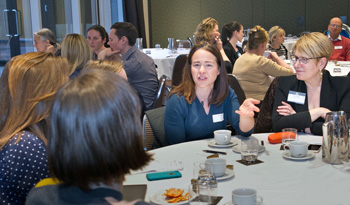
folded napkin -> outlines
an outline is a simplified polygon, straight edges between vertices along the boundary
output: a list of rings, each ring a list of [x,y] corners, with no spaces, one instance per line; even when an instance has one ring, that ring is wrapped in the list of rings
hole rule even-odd
[[[157,160],[155,160],[151,162],[152,163],[142,170],[133,171],[131,174],[138,174],[152,172],[159,172],[172,171],[183,170],[184,166],[182,161],[178,160],[169,161],[167,162],[160,162]]]

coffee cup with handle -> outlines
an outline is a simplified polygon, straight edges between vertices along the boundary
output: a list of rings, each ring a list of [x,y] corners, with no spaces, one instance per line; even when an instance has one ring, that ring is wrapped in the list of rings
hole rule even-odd
[[[296,157],[298,158],[305,157],[308,151],[308,149],[309,143],[307,142],[296,140],[297,141],[292,141],[289,145],[289,147],[285,145],[284,144],[284,149],[290,151],[292,157]]]
[[[257,192],[255,189],[249,188],[239,188],[232,191],[232,203],[235,205],[254,205],[258,203],[260,203],[259,204],[263,202],[263,198],[261,196],[257,196]]]
[[[219,177],[223,176],[226,170],[226,159],[220,158],[212,158],[208,159],[204,162],[211,164],[212,169],[212,173],[215,177]]]
[[[214,131],[214,139],[216,144],[221,145],[228,145],[230,143],[231,137],[231,131],[229,130],[218,130]]]

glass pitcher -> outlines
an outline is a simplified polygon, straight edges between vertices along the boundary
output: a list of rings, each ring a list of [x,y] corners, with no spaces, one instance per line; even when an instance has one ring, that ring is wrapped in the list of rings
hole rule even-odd
[[[346,115],[345,111],[338,111],[334,112],[330,112],[326,114],[325,121],[322,128],[323,130],[323,135],[322,156],[322,160],[327,163],[334,164],[342,164],[343,161],[348,162],[349,156],[349,134]]]

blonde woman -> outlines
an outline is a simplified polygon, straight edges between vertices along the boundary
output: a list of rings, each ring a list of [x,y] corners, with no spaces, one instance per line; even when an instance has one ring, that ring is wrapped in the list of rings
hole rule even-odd
[[[61,49],[62,49],[61,53],[62,57],[66,58],[70,64],[71,66],[71,73],[70,78],[73,78],[79,75],[84,66],[90,61],[92,57],[92,53],[89,45],[88,42],[82,35],[78,34],[69,34],[63,39]]]
[[[278,26],[273,26],[269,31],[269,41],[268,50],[275,52],[276,52],[279,57],[283,59],[288,59],[288,52],[287,48],[283,45],[285,38],[285,33],[284,29]]]
[[[236,62],[233,70],[233,74],[237,77],[244,91],[247,98],[253,98],[262,101],[271,83],[270,76],[276,77],[290,75],[294,74],[293,69],[279,57],[275,52],[271,52],[269,58],[264,57],[263,55],[265,51],[268,40],[268,35],[264,28],[258,26],[253,27],[249,32],[249,37],[247,46],[247,50]]]
[[[48,118],[55,93],[68,79],[69,73],[69,67],[68,63],[64,58],[58,57],[54,57],[51,53],[41,52],[33,52],[21,55],[13,58],[6,64],[0,80],[0,153],[0,204],[24,204],[27,195],[30,189],[36,185],[41,179],[48,177],[47,158],[46,151]]]
[[[59,56],[61,55],[61,51],[60,44],[58,44],[56,38],[54,34],[51,30],[47,28],[44,28],[34,33],[34,44],[33,46],[40,52],[49,52],[55,55],[55,56]]]
[[[295,128],[301,131],[318,135],[322,135],[322,125],[327,112],[343,110],[347,113],[347,117],[350,118],[350,77],[332,77],[329,72],[325,70],[328,61],[332,53],[332,43],[324,34],[316,32],[315,33],[305,34],[297,41],[293,50],[292,60],[296,71],[296,76],[280,77],[278,83],[275,93],[275,97],[272,116],[272,123],[274,131],[280,131],[284,128]]]
[[[114,61],[96,60],[92,60],[94,61],[90,61],[85,67],[87,69],[91,69],[98,68],[104,70],[110,71],[116,73],[120,76],[127,80],[127,76],[125,71],[123,67],[123,65],[121,61]]]
[[[232,71],[232,62],[230,62],[230,60],[227,56],[223,48],[223,45],[221,40],[220,37],[219,29],[217,20],[211,17],[209,17],[205,19],[198,25],[196,30],[194,34],[195,38],[195,40],[197,44],[205,42],[213,44],[218,48],[223,59],[225,64],[226,72]]]

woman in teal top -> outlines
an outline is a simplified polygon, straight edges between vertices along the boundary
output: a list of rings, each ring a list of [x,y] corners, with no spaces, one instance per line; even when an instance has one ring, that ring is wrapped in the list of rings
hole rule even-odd
[[[184,70],[182,83],[173,89],[171,96],[167,103],[164,122],[165,130],[168,143],[173,144],[194,140],[209,138],[213,137],[213,131],[220,129],[225,129],[228,120],[237,133],[244,136],[248,136],[252,133],[254,125],[254,111],[258,112],[260,110],[253,104],[258,104],[259,100],[249,99],[245,100],[241,106],[240,106],[236,95],[233,90],[229,87],[224,63],[219,51],[216,47],[207,43],[202,43],[194,46],[190,52],[186,66]]]

